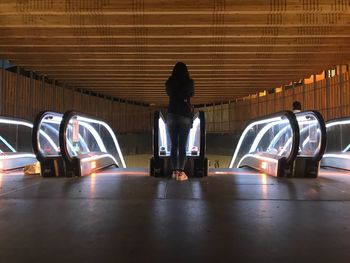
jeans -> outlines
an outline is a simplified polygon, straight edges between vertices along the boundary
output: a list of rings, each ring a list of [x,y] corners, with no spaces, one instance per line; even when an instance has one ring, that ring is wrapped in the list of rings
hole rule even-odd
[[[170,136],[171,144],[171,150],[170,157],[173,170],[178,170],[183,171],[185,166],[186,158],[186,148],[187,140],[192,124],[192,119],[188,117],[183,116],[169,113],[167,116],[167,123],[168,131]]]

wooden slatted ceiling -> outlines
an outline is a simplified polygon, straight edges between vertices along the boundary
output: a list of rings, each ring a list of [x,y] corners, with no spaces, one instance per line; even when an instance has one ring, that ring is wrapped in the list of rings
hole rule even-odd
[[[167,104],[167,98],[164,93],[164,83],[176,62],[181,61],[187,63],[191,74],[196,84],[196,96],[194,102],[198,104],[232,100],[262,90],[274,88],[307,77],[311,74],[349,61],[350,51],[350,0],[344,0],[180,0],[174,1],[152,0],[0,0],[0,57],[8,59],[13,63],[73,86],[87,89],[111,96],[153,104],[162,105]]]

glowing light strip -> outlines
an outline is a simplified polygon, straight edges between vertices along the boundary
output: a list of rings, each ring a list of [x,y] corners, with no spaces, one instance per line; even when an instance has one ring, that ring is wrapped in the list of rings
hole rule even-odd
[[[83,163],[87,162],[99,160],[99,159],[107,157],[111,158],[117,165],[118,163],[114,157],[110,154],[103,154],[101,155],[96,155],[89,157],[83,158],[82,157],[81,162],[85,162]]]
[[[284,124],[289,122],[285,120],[279,120],[281,121],[273,122],[272,122],[267,125],[260,130],[258,134],[255,138],[253,143],[249,151],[249,153],[255,152],[262,138],[270,128],[276,125]]]
[[[159,127],[159,133],[161,141],[162,146],[164,146],[167,150],[168,145],[167,142],[166,131],[166,127],[165,123],[161,117],[159,117],[158,125]]]
[[[0,158],[1,161],[6,160],[12,159],[25,158],[36,158],[34,154],[18,154],[12,155],[12,154],[10,155],[1,155]]]
[[[243,160],[249,157],[254,157],[252,158],[258,159],[264,161],[278,163],[278,160],[264,156],[257,155],[251,154],[247,154],[243,156],[240,161],[237,167],[238,168],[239,168]]]
[[[58,147],[55,143],[47,133],[41,130],[39,130],[39,134],[43,135],[46,139],[49,142],[56,152],[58,152]],[[39,147],[40,149],[42,148],[40,147]]]
[[[33,124],[29,122],[21,121],[14,120],[2,119],[0,117],[0,123],[9,124],[21,125],[31,128],[33,128]]]
[[[350,124],[350,120],[338,120],[340,121],[329,122],[331,123],[326,123],[326,128],[327,128],[337,125],[343,125]]]
[[[189,139],[189,143],[188,145],[190,152],[192,148],[193,148],[196,135],[197,130],[199,125],[200,125],[200,119],[197,117],[196,117],[193,123],[193,126],[191,130],[190,129]]]
[[[281,117],[276,117],[272,118],[266,119],[260,121],[254,122],[248,125],[246,129],[243,132],[240,138],[238,143],[234,154],[232,159],[231,160],[229,167],[230,168],[232,168],[241,146],[246,135],[252,127],[257,125],[276,121],[281,120]]]
[[[345,153],[349,151],[348,150],[350,149],[350,144],[341,152]]]
[[[345,159],[350,160],[350,156],[347,154],[324,154],[323,157],[324,158],[328,157],[333,158]]]
[[[61,124],[62,119],[63,115],[64,114],[48,114],[47,116],[46,114],[42,121],[42,123],[47,123],[45,122],[52,123]]]
[[[99,134],[94,127],[89,124],[88,123],[83,121],[84,122],[79,122],[79,125],[81,125],[89,130],[95,139],[102,153],[103,152],[107,152],[107,151],[103,142],[100,135]]]
[[[115,134],[108,124],[105,124],[107,123],[101,121],[95,120],[89,118],[78,116],[78,119],[84,120],[86,121],[95,123],[100,124],[107,129],[107,130],[110,134],[112,138],[117,149],[117,151],[119,155],[119,157],[122,163],[123,168],[126,168],[126,164],[124,159],[118,142],[116,138]],[[117,162],[116,163],[119,167],[119,163]]]
[[[348,119],[344,120],[332,121],[330,123],[326,123],[326,127],[327,129],[334,126],[339,125],[339,126],[342,125],[346,125],[350,124],[350,120]],[[350,144],[343,150],[342,151],[343,153],[347,152],[350,148]],[[325,153],[324,157],[326,155]]]
[[[289,126],[287,126],[285,127],[277,133],[277,134],[271,142],[267,149],[270,150],[268,149],[274,148],[274,147],[277,142],[282,136],[282,134],[283,136],[285,132],[286,134],[286,130],[290,129],[291,131],[291,127]]]
[[[0,135],[0,140],[13,152],[18,152],[5,140],[7,139],[5,139],[1,136]]]
[[[33,128],[33,124],[29,122],[23,121],[13,120],[5,119],[1,119],[0,117],[0,123],[9,124],[21,125],[31,128]],[[4,143],[11,151],[16,152],[16,151],[6,140],[1,137],[1,139]]]

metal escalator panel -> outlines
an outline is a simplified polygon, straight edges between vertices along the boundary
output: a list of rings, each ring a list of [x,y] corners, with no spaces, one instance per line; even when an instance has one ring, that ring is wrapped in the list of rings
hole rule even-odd
[[[68,172],[74,175],[87,175],[106,167],[113,165],[122,168],[126,168],[126,164],[116,137],[111,127],[104,121],[72,111],[64,113],[60,134],[60,146],[62,150],[62,155],[67,162],[67,166],[71,168]]]
[[[282,176],[285,168],[289,166],[295,158],[297,151],[297,147],[299,144],[299,130],[295,115],[291,112],[286,111],[277,113],[252,121],[244,130],[239,140],[229,167],[231,168],[250,167],[270,175],[277,176]]]

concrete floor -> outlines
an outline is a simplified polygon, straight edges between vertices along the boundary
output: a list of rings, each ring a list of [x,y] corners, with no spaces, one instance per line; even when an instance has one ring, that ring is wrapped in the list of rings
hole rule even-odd
[[[324,171],[318,179],[283,179],[270,177],[246,170],[214,170],[208,178],[194,179],[184,182],[147,177],[147,170],[136,169],[123,171],[115,169],[101,174],[80,178],[48,178],[30,177],[19,175],[0,175],[0,262],[267,262],[350,262],[350,174]]]

